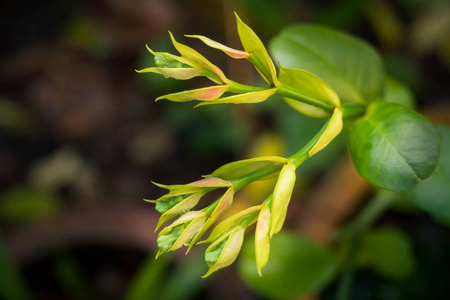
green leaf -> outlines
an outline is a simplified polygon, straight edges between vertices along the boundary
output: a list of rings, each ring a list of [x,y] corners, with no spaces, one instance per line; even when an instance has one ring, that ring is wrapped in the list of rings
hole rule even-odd
[[[408,278],[413,273],[415,265],[415,261],[410,240],[407,235],[395,228],[381,228],[365,233],[362,239],[361,247],[358,254],[358,261],[360,265],[372,268],[376,272],[380,275],[388,278],[389,279],[399,280]]]
[[[311,73],[300,69],[288,69],[280,66],[279,82],[304,93],[307,97],[311,97],[320,100],[333,106],[334,107],[339,107],[340,103],[339,98],[334,90],[322,80],[318,77]],[[331,116],[329,112],[317,107],[296,100],[285,97],[283,99],[292,107],[298,111],[310,117],[324,117]]]
[[[367,103],[372,101],[381,99],[384,85],[384,73],[381,59],[377,52],[368,44],[361,40],[339,31],[318,25],[295,25],[286,28],[271,41],[269,47],[275,59],[287,67],[303,69],[316,75],[325,81],[338,95],[342,103],[351,102]]]
[[[439,145],[436,131],[431,123],[422,115],[405,106],[387,102],[376,102],[369,105],[366,115],[357,121],[350,129],[350,146],[354,164],[359,173],[370,182],[376,186],[394,191],[404,191],[412,189],[422,180],[430,176],[436,167],[439,154]]]
[[[259,276],[256,268],[255,257],[254,239],[251,239],[245,244],[239,264],[239,271],[240,275],[246,284],[260,295],[270,298],[292,298],[307,294],[312,291],[316,291],[324,287],[333,279],[336,269],[336,258],[323,248],[311,242],[292,233],[281,232],[271,239],[271,248],[270,259],[262,271],[263,277]]]
[[[385,86],[384,101],[388,102],[392,102],[414,108],[415,104],[415,100],[412,92],[407,86],[400,82],[390,77],[387,76]]]
[[[406,198],[430,214],[439,221],[444,223],[450,226],[450,127],[442,126],[437,126],[437,130],[440,138],[441,152],[440,160],[436,169],[432,175],[413,190],[405,194]]]

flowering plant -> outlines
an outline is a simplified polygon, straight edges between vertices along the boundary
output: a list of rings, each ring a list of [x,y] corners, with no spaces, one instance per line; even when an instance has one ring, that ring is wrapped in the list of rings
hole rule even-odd
[[[436,133],[430,123],[424,117],[408,108],[397,104],[380,101],[379,96],[382,86],[376,82],[367,88],[356,81],[354,90],[342,88],[338,85],[333,88],[321,78],[306,70],[285,67],[280,64],[278,72],[263,44],[253,30],[236,15],[238,33],[244,50],[233,49],[203,36],[191,35],[186,37],[195,38],[235,59],[246,59],[253,65],[268,86],[262,87],[250,86],[236,82],[226,77],[224,72],[195,50],[176,41],[170,32],[170,37],[180,56],[148,50],[154,56],[156,66],[137,71],[157,73],[167,77],[184,80],[199,76],[206,77],[216,85],[161,96],[155,100],[164,99],[175,102],[200,101],[197,106],[228,103],[236,104],[261,102],[273,95],[281,96],[287,104],[299,112],[311,117],[329,119],[320,131],[296,153],[287,158],[274,156],[259,157],[226,164],[201,180],[184,185],[157,185],[170,191],[157,200],[147,200],[156,203],[156,208],[161,214],[156,230],[171,219],[178,217],[173,223],[160,231],[157,241],[160,249],[157,255],[180,248],[186,244],[190,250],[195,244],[210,243],[204,256],[209,268],[206,276],[233,263],[240,251],[245,232],[250,225],[256,223],[255,238],[255,250],[256,266],[260,275],[270,256],[270,239],[282,229],[295,183],[296,171],[303,162],[323,149],[342,131],[344,119],[352,121],[350,131],[350,145],[355,166],[362,175],[374,185],[391,190],[400,191],[411,189],[423,179],[431,175],[437,163],[438,149]],[[259,205],[248,208],[232,216],[215,226],[208,238],[199,241],[232,204],[234,194],[249,183],[270,177],[278,177],[273,193]],[[210,205],[199,210],[192,210],[200,203],[203,196],[212,191],[221,188],[227,189],[223,195]],[[366,48],[356,43],[357,47],[369,52]],[[418,153],[426,155],[426,159],[419,158]],[[337,34],[338,39],[348,39]],[[378,58],[375,53],[375,66]],[[335,84],[336,80],[329,79]]]

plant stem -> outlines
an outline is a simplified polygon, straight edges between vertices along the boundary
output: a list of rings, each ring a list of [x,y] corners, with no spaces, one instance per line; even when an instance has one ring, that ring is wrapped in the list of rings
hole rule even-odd
[[[336,292],[336,300],[349,300],[351,295],[350,289],[351,290],[354,274],[357,253],[361,240],[361,235],[390,205],[395,198],[395,193],[384,190],[380,190],[353,222],[341,233],[339,239],[350,239],[350,248],[347,253],[344,260],[343,273]]]
[[[246,185],[250,184],[252,182],[260,179],[273,173],[280,171],[284,164],[280,163],[275,164],[250,173],[232,180],[232,184],[236,192]]]
[[[342,235],[341,233],[341,238],[359,235],[365,230],[388,208],[395,198],[396,194],[392,192],[385,190],[379,190],[375,196],[353,222],[345,228]]]
[[[311,96],[281,82],[279,82],[279,86],[277,91],[276,94],[281,96],[290,98],[322,109],[328,112],[332,113],[335,107],[332,105],[327,103],[322,100],[317,99]]]
[[[364,114],[366,110],[366,106],[364,104],[356,103],[346,103],[341,105],[341,109],[343,113],[343,118],[354,117],[359,116]]]
[[[296,167],[299,167],[306,159],[310,157],[309,152],[314,146],[318,141],[325,131],[328,125],[330,120],[328,120],[310,141],[296,153],[288,158]]]
[[[278,163],[255,171],[240,177],[232,180],[232,184],[236,192],[246,185],[250,184],[252,182],[274,173],[280,171],[284,164]],[[310,157],[309,152],[314,146],[320,138],[325,131],[328,125],[329,119],[317,134],[303,147],[296,153],[288,158],[293,165],[297,168],[308,158]]]
[[[250,86],[238,83],[231,80],[230,81],[230,85],[228,91],[228,92],[235,93],[240,93],[238,94],[253,92],[262,91],[272,88],[270,87],[258,87]]]

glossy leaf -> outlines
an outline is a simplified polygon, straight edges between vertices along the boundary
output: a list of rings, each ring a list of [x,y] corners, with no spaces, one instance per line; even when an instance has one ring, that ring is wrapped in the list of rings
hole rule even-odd
[[[254,291],[266,298],[294,298],[321,289],[332,280],[336,269],[336,259],[327,250],[316,244],[292,233],[282,232],[272,238],[270,252],[270,258],[263,270],[263,276],[259,277],[255,263],[255,256],[254,239],[249,239],[244,245],[243,253],[239,262],[239,273],[245,283]]]
[[[439,154],[439,145],[436,131],[433,126],[425,117],[409,108],[398,104],[386,102],[374,102],[368,108],[367,114],[353,125],[350,131],[350,146],[354,164],[359,173],[370,182],[376,186],[395,191],[404,191],[412,189],[422,180],[430,176],[436,167]]]
[[[450,127],[442,126],[437,126],[437,130],[439,135],[441,148],[438,166],[432,176],[424,181],[413,190],[405,194],[406,198],[424,210],[432,215],[435,219],[448,225],[450,225]]]
[[[269,166],[277,164],[284,164],[288,162],[286,158],[274,156],[268,156],[264,157],[260,157],[233,162],[225,165],[219,168],[210,175],[206,177],[213,177],[220,178],[224,180],[229,180],[240,177]]]
[[[384,73],[381,60],[376,51],[365,42],[340,31],[317,25],[295,25],[286,28],[272,40],[269,47],[275,60],[290,68],[298,68],[312,73],[324,80],[338,95],[342,103],[351,102],[367,103],[371,101],[381,99],[384,85]]]
[[[412,273],[414,271],[415,263],[411,242],[407,235],[395,228],[382,228],[367,232],[363,237],[358,255],[358,261],[360,265],[372,268],[377,273],[390,279],[394,279],[398,280],[408,278]]]
[[[320,100],[335,107],[340,107],[340,101],[338,96],[334,90],[331,87],[318,77],[311,73],[300,69],[288,69],[281,66],[280,67],[279,81],[284,84],[297,90],[302,92],[307,96]],[[330,113],[320,108],[295,100],[290,98],[284,97],[284,99],[291,107],[304,114],[311,117],[326,117],[330,115]]]

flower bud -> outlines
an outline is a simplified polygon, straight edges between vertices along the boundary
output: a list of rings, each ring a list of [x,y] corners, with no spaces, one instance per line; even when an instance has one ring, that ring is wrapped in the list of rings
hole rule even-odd
[[[168,58],[161,53],[157,53],[154,58],[155,64],[157,67],[164,68],[189,68],[189,66],[184,64],[181,62],[177,60]]]
[[[187,37],[195,38],[199,39],[205,43],[207,45],[211,47],[222,51],[229,56],[235,59],[240,59],[244,58],[248,59],[250,56],[252,54],[245,51],[234,49],[214,41],[206,37],[198,35],[184,35]]]
[[[224,235],[217,240],[208,247],[205,253],[205,259],[208,264],[209,268],[208,272],[202,277],[204,278],[208,276],[214,272],[220,269],[228,266],[232,264],[236,259],[239,253],[243,243],[245,230],[246,228],[238,224],[235,228]]]
[[[260,276],[262,276],[261,269],[265,266],[268,261],[270,253],[270,232],[271,210],[267,204],[263,204],[259,215],[256,227],[255,234],[255,256],[257,269]]]
[[[268,83],[278,87],[278,81],[275,67],[272,60],[266,50],[263,44],[259,38],[256,34],[249,26],[242,22],[238,15],[235,13],[237,21],[238,32],[240,39],[245,51],[252,54],[249,58],[249,60],[255,67],[262,76]]]
[[[285,218],[286,218],[287,210],[295,183],[296,176],[295,173],[296,167],[290,162],[283,167],[281,171],[273,193],[273,199],[271,208],[272,210],[271,214],[270,229],[270,237],[279,232],[283,226]]]
[[[186,244],[189,244],[194,236],[197,234],[205,223],[207,217],[204,211],[197,211],[189,212],[183,215],[172,224],[162,230],[158,236],[157,240],[158,246],[160,249],[157,255],[158,256],[165,252],[176,250]]]
[[[193,238],[189,246],[188,251],[196,244],[203,235],[223,214],[231,205],[233,201],[234,193],[235,193],[234,188],[230,187],[223,196],[222,196],[214,203],[207,208],[204,209],[207,216],[209,216],[206,221],[204,225],[201,229]]]
[[[250,207],[226,219],[217,225],[215,227],[208,238],[200,243],[209,243],[213,242],[223,235],[229,232],[234,227],[239,224],[246,227],[254,223],[258,214],[259,210],[261,209],[262,205]]]

